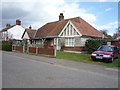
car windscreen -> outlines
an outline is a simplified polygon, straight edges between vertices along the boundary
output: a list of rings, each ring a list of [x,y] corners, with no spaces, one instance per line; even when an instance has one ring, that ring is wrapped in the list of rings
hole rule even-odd
[[[113,52],[115,50],[114,47],[106,46],[102,46],[98,48],[98,50],[103,51]]]

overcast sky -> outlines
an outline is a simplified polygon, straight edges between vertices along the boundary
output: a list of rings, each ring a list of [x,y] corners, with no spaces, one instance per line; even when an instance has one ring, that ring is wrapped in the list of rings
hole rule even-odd
[[[107,2],[111,0],[94,0],[98,2],[93,2],[95,1],[87,2],[83,2],[80,0],[3,0],[2,3],[2,28],[4,28],[6,24],[11,24],[11,25],[15,24],[15,20],[18,19],[19,19],[22,21],[22,25],[24,28],[28,28],[30,24],[34,30],[39,28],[46,23],[49,22],[57,21],[59,19],[58,17],[61,12],[65,14],[64,15],[65,19],[74,17],[78,17],[78,16],[82,18],[89,23],[95,27],[96,29],[101,30],[105,29],[109,31],[108,32],[111,36],[114,32],[115,34],[116,29],[118,26],[118,4],[117,0],[112,0],[112,2]]]

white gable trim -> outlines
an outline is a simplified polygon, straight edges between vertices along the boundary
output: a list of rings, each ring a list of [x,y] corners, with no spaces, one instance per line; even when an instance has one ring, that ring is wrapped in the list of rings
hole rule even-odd
[[[82,35],[79,31],[70,20],[70,23],[80,36],[82,36]]]
[[[26,30],[22,39],[30,39],[29,35],[28,34]]]
[[[69,20],[67,23],[58,36],[62,36],[61,35],[64,31],[68,25],[69,24]]]
[[[62,36],[60,35],[64,32],[68,25],[69,24],[72,26],[79,35],[79,36],[83,36],[82,35],[79,31],[73,24],[70,20],[67,22],[67,23],[58,36]]]

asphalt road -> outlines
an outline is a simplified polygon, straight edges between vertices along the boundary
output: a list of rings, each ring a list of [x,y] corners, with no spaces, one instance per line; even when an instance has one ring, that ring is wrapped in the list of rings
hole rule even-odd
[[[4,53],[3,52],[2,59],[2,87],[5,88],[118,88],[118,77],[114,76],[110,76],[103,73],[90,72],[86,70],[80,69],[79,70],[77,69],[67,67],[60,65],[46,63],[26,58],[18,57],[20,56],[11,55]],[[112,71],[111,72],[112,74]]]

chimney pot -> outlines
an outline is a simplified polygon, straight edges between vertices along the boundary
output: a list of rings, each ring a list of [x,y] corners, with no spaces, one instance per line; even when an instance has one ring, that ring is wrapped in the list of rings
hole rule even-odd
[[[30,24],[29,29],[32,29],[31,25]]]
[[[63,13],[60,13],[59,17],[59,21],[60,21],[64,20],[64,16]]]
[[[16,21],[16,25],[21,25],[21,22],[18,18]]]
[[[6,24],[6,26],[7,28],[11,26],[10,24]]]

